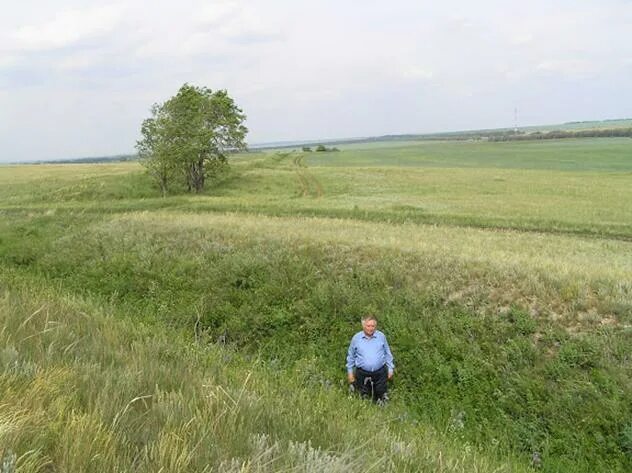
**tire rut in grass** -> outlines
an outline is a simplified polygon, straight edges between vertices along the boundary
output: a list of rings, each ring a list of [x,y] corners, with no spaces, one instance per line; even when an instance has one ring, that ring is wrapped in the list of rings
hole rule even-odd
[[[322,197],[324,193],[322,185],[316,177],[312,173],[308,171],[308,168],[304,160],[305,156],[302,154],[293,155],[292,162],[299,181],[300,188],[299,192],[302,197],[313,197],[318,198]]]

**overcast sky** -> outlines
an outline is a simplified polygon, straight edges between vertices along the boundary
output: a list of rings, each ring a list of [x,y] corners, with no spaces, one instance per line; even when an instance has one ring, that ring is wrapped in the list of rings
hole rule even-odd
[[[0,19],[0,161],[43,160],[133,152],[143,118],[148,117],[151,104],[169,99],[184,82],[216,89],[227,89],[248,116],[249,142],[350,137],[513,126],[515,106],[518,110],[519,125],[557,123],[566,121],[632,117],[632,0],[516,1],[325,0],[311,1],[270,0],[262,1],[135,1],[25,0],[3,3]]]

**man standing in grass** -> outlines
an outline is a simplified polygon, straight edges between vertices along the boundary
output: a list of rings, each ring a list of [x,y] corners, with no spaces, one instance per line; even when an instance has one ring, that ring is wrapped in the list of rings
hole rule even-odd
[[[377,330],[377,319],[370,314],[362,318],[362,330],[352,337],[347,356],[347,368],[348,380],[363,397],[371,397],[374,402],[383,403],[387,400],[387,380],[392,379],[394,371],[393,357],[384,334]]]

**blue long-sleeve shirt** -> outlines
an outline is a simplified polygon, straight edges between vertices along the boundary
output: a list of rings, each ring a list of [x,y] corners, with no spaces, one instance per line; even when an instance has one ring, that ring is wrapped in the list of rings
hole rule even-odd
[[[352,337],[348,351],[346,368],[348,373],[353,372],[354,367],[358,367],[368,371],[375,371],[382,368],[386,363],[389,373],[393,373],[394,369],[393,357],[385,335],[377,329],[370,338],[363,331],[359,332]]]

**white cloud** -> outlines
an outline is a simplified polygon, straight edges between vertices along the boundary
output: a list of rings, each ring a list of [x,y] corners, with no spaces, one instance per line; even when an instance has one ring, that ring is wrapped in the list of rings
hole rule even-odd
[[[598,65],[588,60],[574,59],[555,59],[553,60],[548,60],[540,63],[536,66],[536,70],[556,74],[561,74],[562,76],[577,77],[584,77],[596,73],[599,69]]]
[[[174,22],[164,23],[164,17],[157,20],[155,25],[149,27],[136,16],[136,21],[140,26],[135,34],[136,40],[132,49],[138,57],[146,58],[202,56],[206,55],[227,57],[254,54],[263,48],[267,42],[280,40],[282,36],[282,27],[275,19],[269,17],[247,2],[219,1],[201,5],[197,8],[182,10],[175,9],[164,13],[178,19],[178,23]],[[156,34],[156,28],[169,30],[167,35]]]
[[[99,56],[91,52],[81,52],[66,56],[55,63],[57,70],[64,72],[84,71],[93,68],[99,64],[100,60]]]
[[[4,125],[0,148],[12,149],[15,156],[59,157],[86,153],[92,143],[95,155],[132,150],[140,122],[153,102],[165,100],[185,81],[214,88],[227,88],[248,115],[252,141],[328,136],[355,136],[373,133],[485,127],[511,123],[514,103],[523,103],[522,114],[547,122],[576,118],[630,115],[612,87],[632,89],[629,67],[632,54],[632,4],[617,0],[555,1],[536,0],[528,5],[498,0],[431,2],[409,0],[349,2],[334,0],[295,2],[291,0],[172,0],[95,2],[90,0],[20,0],[4,7],[0,23],[0,120]],[[56,114],[54,119],[41,119],[37,125],[51,141],[36,148],[29,138],[33,117],[42,117],[41,105],[46,99]],[[590,109],[571,98],[576,95],[595,97]],[[82,129],[82,140],[60,130]],[[86,118],[89,110],[99,110],[98,117]],[[98,130],[89,133],[84,123],[92,123]]]
[[[511,35],[509,39],[510,43],[514,45],[522,46],[523,45],[527,45],[533,43],[534,39],[535,39],[533,33],[527,32],[518,32]]]
[[[227,21],[231,21],[234,16],[238,16],[240,11],[240,5],[234,1],[214,1],[202,7],[200,12],[195,16],[197,17],[196,21],[199,25],[213,27],[219,27]]]
[[[39,24],[22,25],[10,32],[7,36],[9,47],[19,51],[40,51],[67,47],[84,40],[108,33],[115,29],[123,17],[124,8],[119,5],[108,5],[77,9],[72,9],[59,11],[52,20]]]
[[[401,77],[405,80],[414,80],[412,81],[421,80],[428,80],[433,79],[434,75],[433,71],[423,67],[413,65],[409,65],[402,68],[401,73]]]
[[[17,56],[13,55],[1,55],[0,58],[0,68],[10,68],[15,66],[19,64],[19,59]]]

